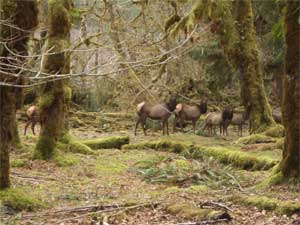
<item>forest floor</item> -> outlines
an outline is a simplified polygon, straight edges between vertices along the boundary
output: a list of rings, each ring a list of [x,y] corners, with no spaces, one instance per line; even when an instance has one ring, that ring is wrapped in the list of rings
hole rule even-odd
[[[2,208],[2,223],[7,224],[104,224],[108,225],[121,224],[129,225],[190,224],[300,224],[300,189],[298,185],[266,187],[259,185],[269,177],[271,170],[257,169],[243,169],[233,164],[223,163],[216,157],[202,155],[196,158],[182,154],[145,147],[136,149],[132,148],[116,149],[99,149],[95,155],[85,155],[76,153],[64,152],[62,161],[50,161],[32,160],[32,150],[37,140],[37,136],[32,135],[30,130],[26,136],[21,135],[23,147],[11,153],[11,173],[13,189],[20,190],[44,203],[42,207],[32,211],[28,210],[19,211],[7,205]],[[238,137],[231,127],[229,136],[221,137],[217,135],[210,137],[192,134],[187,127],[185,133],[178,132],[169,136],[162,136],[160,131],[151,132],[151,126],[148,133],[145,137],[140,130],[137,136],[133,136],[134,121],[130,119],[126,121],[112,119],[109,123],[103,123],[99,126],[91,126],[87,123],[75,126],[71,129],[71,133],[80,140],[90,139],[111,136],[129,136],[131,144],[135,144],[156,141],[170,141],[187,144],[200,145],[204,148],[215,147],[220,149],[227,148],[241,152],[246,152],[258,158],[267,158],[276,162],[280,160],[281,154],[281,149],[257,151],[258,144],[246,147],[236,143]],[[19,128],[22,132],[25,124],[21,121]]]

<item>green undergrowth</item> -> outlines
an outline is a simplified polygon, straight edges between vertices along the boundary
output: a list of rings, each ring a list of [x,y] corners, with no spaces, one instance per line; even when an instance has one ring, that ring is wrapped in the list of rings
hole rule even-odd
[[[33,196],[31,196],[27,193],[22,192],[21,190],[15,189],[9,188],[11,189],[5,189],[0,191],[0,205],[4,206],[9,207],[17,211],[23,211],[21,210],[32,211],[37,210],[37,209],[45,207],[44,203],[37,199]]]
[[[145,142],[134,144],[124,145],[122,149],[150,149],[161,150],[181,154],[187,158],[200,159],[204,156],[212,157],[222,163],[226,164],[230,164],[236,167],[248,170],[266,170],[272,168],[278,161],[268,157],[257,156],[250,153],[240,151],[233,148],[220,146],[214,147],[206,147],[198,145],[184,144],[168,141],[151,141],[149,142]]]
[[[232,179],[228,174],[232,174],[233,172],[232,168],[228,166],[226,167],[222,166],[211,158],[201,161],[191,159],[187,160],[185,157],[181,156],[174,157],[166,156],[158,156],[146,159],[137,162],[130,170],[130,171],[134,172],[140,176],[144,180],[151,183],[161,183],[186,187],[193,185],[208,185],[211,187],[225,186],[236,185]]]
[[[79,164],[81,158],[71,153],[68,153],[56,152],[53,158],[53,160],[58,166],[63,167],[73,166],[74,165]]]
[[[98,139],[94,139],[81,141],[81,143],[82,143],[95,150],[100,149],[121,149],[122,146],[126,144],[129,144],[129,137],[127,136],[114,136],[112,137],[102,138]]]
[[[276,138],[280,137],[284,137],[284,133],[285,131],[283,126],[278,124],[270,128],[264,132],[265,135],[271,137]]]
[[[283,215],[287,215],[289,216],[293,214],[298,213],[300,212],[300,203],[291,201],[287,201],[279,200],[275,198],[271,198],[262,196],[234,196],[232,201],[242,204],[246,206],[251,206],[256,207],[261,210],[275,211],[278,214]]]

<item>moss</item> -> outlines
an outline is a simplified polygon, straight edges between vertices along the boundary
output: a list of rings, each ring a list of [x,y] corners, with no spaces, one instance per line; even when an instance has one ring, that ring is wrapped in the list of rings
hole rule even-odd
[[[97,139],[93,139],[80,142],[88,146],[92,149],[115,149],[113,148],[121,149],[122,146],[129,143],[129,138],[128,136],[124,137],[120,136],[116,136],[112,137]]]
[[[35,159],[42,159],[46,160],[50,159],[54,156],[56,151],[55,149],[57,144],[55,140],[52,138],[48,138],[48,137],[44,135],[45,136],[40,136],[40,137],[36,146],[33,157]]]
[[[26,165],[26,161],[22,159],[15,159],[11,161],[10,164],[11,167],[19,168],[20,167],[24,167]]]
[[[276,140],[271,137],[267,136],[263,134],[254,134],[244,137],[238,139],[237,142],[239,144],[249,144],[262,143],[266,143],[275,142]]]
[[[187,203],[183,202],[185,203],[177,203],[167,206],[166,209],[167,212],[173,215],[179,216],[184,218],[189,219],[206,220],[215,219],[218,214],[221,212],[209,209],[202,209],[195,206],[193,204]]]
[[[280,137],[284,137],[284,127],[281,125],[278,124],[274,126],[265,131],[264,134],[267,136],[275,138]]]
[[[204,156],[212,157],[217,160],[225,164],[230,164],[236,167],[249,170],[266,170],[271,168],[278,162],[271,158],[260,156],[236,150],[231,148],[221,147],[206,147],[198,145],[188,145],[174,142],[166,141],[154,141],[152,142],[145,142],[137,144],[124,145],[122,148],[125,149],[145,149],[149,148],[157,150],[165,150],[171,152],[183,154],[187,157],[198,159]]]
[[[170,187],[169,187],[164,190],[164,192],[169,194],[174,193],[180,192],[179,191],[180,189],[178,187],[174,186]]]
[[[65,154],[59,153],[61,154],[55,154],[54,158],[53,156],[53,160],[58,166],[62,167],[66,167],[75,165],[79,163],[80,161],[81,160],[72,154],[68,153],[63,153]]]
[[[74,141],[70,143],[68,147],[69,151],[74,153],[78,153],[87,155],[91,155],[97,153],[91,149],[91,148],[84,144],[78,141]]]
[[[72,96],[72,89],[68,86],[64,86],[64,99],[65,97],[66,101],[70,101]]]
[[[262,196],[255,196],[247,197],[239,196],[235,198],[236,199],[234,200],[247,206],[252,206],[256,207],[261,210],[265,210],[274,211],[278,214],[283,215],[291,215],[300,212],[300,204],[295,202],[289,201],[283,201],[273,198],[266,197]]]
[[[0,191],[0,202],[1,204],[12,208],[15,210],[20,211],[25,210],[29,211],[33,211],[40,208],[45,207],[45,206],[41,201],[37,199],[32,196],[29,196],[29,193],[24,193],[21,191],[17,189],[5,189]]]
[[[41,110],[45,108],[47,108],[52,105],[53,102],[55,97],[54,96],[52,92],[48,92],[48,93],[41,96],[38,103],[39,109]]]
[[[193,185],[186,189],[187,192],[195,194],[202,193],[207,193],[209,189],[208,188],[206,185]]]
[[[77,128],[81,127],[86,126],[85,122],[84,122],[77,117],[72,117],[70,120],[71,124],[73,128]]]

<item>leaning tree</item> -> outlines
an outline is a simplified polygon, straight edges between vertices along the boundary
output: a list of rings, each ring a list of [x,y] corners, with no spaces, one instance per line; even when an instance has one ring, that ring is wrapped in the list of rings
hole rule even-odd
[[[16,122],[16,109],[21,103],[22,90],[16,87],[16,85],[21,84],[24,80],[22,76],[23,75],[22,66],[26,58],[27,52],[27,43],[34,28],[37,26],[38,22],[37,15],[38,15],[37,4],[36,0],[29,1],[7,0],[0,0],[0,57],[0,136],[0,189],[6,188],[10,186],[9,171],[9,151],[18,139],[18,136]]]

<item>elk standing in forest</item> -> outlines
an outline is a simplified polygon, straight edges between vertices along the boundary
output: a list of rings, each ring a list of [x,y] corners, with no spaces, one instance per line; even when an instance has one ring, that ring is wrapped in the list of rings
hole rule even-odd
[[[32,106],[28,108],[26,112],[27,121],[25,127],[24,131],[24,135],[26,135],[26,132],[29,125],[31,124],[32,133],[35,135],[35,133],[34,128],[37,122],[40,122],[40,117],[39,115],[37,106]]]
[[[238,135],[242,136],[243,125],[245,125],[247,120],[249,119],[249,111],[246,110],[245,112],[241,113],[234,113],[233,116],[231,123],[233,125],[237,126],[238,130]]]
[[[178,120],[179,120],[181,131],[183,130],[183,125],[184,121],[191,121],[193,126],[193,130],[195,134],[196,125],[196,121],[197,122],[201,115],[201,114],[205,114],[207,111],[207,98],[203,98],[200,102],[201,103],[193,106],[181,103],[176,105],[175,114],[175,116],[173,128],[174,133],[176,129],[176,124]]]
[[[162,122],[163,136],[165,133],[165,127],[167,135],[169,135],[168,126],[168,120],[170,116],[175,109],[176,105],[176,96],[171,96],[171,97],[168,102],[154,105],[152,105],[146,102],[142,102],[137,105],[137,110],[138,118],[135,126],[134,135],[136,135],[136,131],[138,127],[139,124],[141,123],[142,128],[144,133],[145,136],[146,134],[146,120],[149,116],[149,118],[155,120],[159,120]]]
[[[209,131],[210,135],[212,135],[212,131],[215,126],[219,126],[220,130],[220,135],[228,135],[228,127],[233,117],[233,109],[230,107],[228,106],[224,108],[222,112],[212,112],[207,115],[205,119],[205,123],[204,130],[207,128]]]

